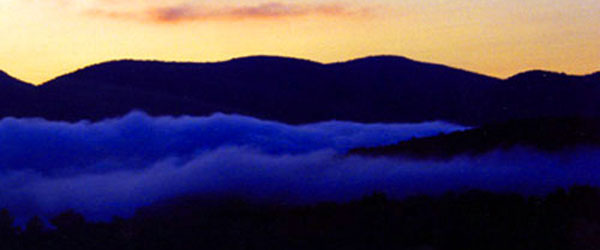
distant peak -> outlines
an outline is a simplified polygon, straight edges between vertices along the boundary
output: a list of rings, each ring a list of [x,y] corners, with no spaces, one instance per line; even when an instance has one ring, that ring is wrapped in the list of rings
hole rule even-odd
[[[308,60],[288,57],[276,56],[258,55],[260,56],[252,56],[235,58],[227,60],[198,62],[174,61],[146,60],[124,59],[108,61],[95,64],[85,67],[74,72],[84,70],[95,69],[101,67],[122,67],[144,65],[163,65],[176,64],[180,65],[187,64],[199,65],[204,64],[212,64],[235,63],[301,63],[320,64],[320,63]]]
[[[544,77],[544,76],[561,75],[566,75],[565,73],[553,72],[555,71],[541,70],[537,69],[535,70],[531,70],[516,74],[515,76],[522,76],[531,75],[540,76]]]
[[[290,57],[277,56],[269,55],[258,55],[256,56],[251,56],[234,58],[227,61],[225,61],[225,63],[248,62],[256,63],[259,62],[268,63],[277,62],[300,63],[321,64],[321,63],[305,59],[296,58]],[[220,62],[216,62],[214,63],[218,63]]]
[[[0,71],[0,84],[6,84],[16,86],[34,86],[31,84],[29,84],[15,78],[11,76],[7,73],[1,70]]]
[[[568,74],[555,72],[542,70],[531,70],[529,71],[523,72],[510,77],[506,80],[512,81],[531,80],[535,79],[538,80],[550,80],[558,78],[565,78],[570,76]]]
[[[585,75],[575,75],[569,74],[562,72],[558,72],[542,70],[532,70],[524,72],[515,75],[509,78],[530,77],[548,78],[555,77],[600,77],[600,71],[593,73]]]
[[[342,63],[363,63],[370,62],[368,63],[375,62],[388,62],[392,61],[397,62],[417,62],[413,60],[402,56],[386,55],[375,55],[373,56],[369,56],[355,59],[344,62],[339,62]]]
[[[11,76],[7,73],[1,70],[0,71],[0,80],[3,81],[8,81],[6,80],[14,81],[18,81],[17,79]]]
[[[415,61],[413,60],[403,56],[393,55],[372,55],[374,56],[369,56],[361,58],[355,59],[358,60],[400,60],[411,61]]]

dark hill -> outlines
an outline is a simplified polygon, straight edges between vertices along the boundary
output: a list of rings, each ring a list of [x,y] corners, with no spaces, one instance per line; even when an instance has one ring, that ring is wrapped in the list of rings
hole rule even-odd
[[[0,71],[0,114],[8,114],[12,113],[16,116],[28,116],[34,114],[31,112],[35,109],[31,103],[35,100],[33,94],[34,96],[35,87],[12,77],[3,71]]]
[[[97,64],[54,79],[35,89],[34,102],[26,103],[14,97],[4,97],[21,108],[4,110],[1,116],[36,116],[54,120],[96,120],[122,115],[134,109],[142,110],[154,115],[204,115],[216,112],[235,113],[290,123],[304,123],[334,119],[364,122],[414,122],[430,120],[443,120],[472,125],[513,119],[546,116],[600,116],[600,81],[593,75],[582,77],[559,75],[549,80],[543,74],[529,73],[502,80],[440,65],[417,62],[403,57],[389,56],[369,57],[341,63],[322,64],[305,60],[277,57],[260,56],[236,59],[217,63],[178,63],[124,60]]]
[[[477,155],[499,149],[509,149],[516,146],[524,146],[550,152],[553,151],[581,146],[589,146],[600,147],[600,120],[596,120],[576,118],[541,118],[506,122],[501,124],[486,125],[473,129],[430,137],[414,139],[387,146],[370,148],[362,148],[351,150],[350,154],[377,156],[409,156],[419,158],[449,158],[459,155]]]
[[[507,79],[501,87],[497,87],[490,96],[490,100],[491,107],[487,110],[502,121],[513,119],[525,119],[539,117],[600,117],[600,79],[594,75],[580,76],[575,76],[558,73],[543,71],[530,71],[522,73]]]
[[[7,88],[31,88],[34,86],[29,84],[28,84],[17,79],[13,77],[2,71],[0,71],[0,88],[4,89]]]
[[[167,114],[182,114],[203,115],[215,112],[231,112],[291,123],[303,123],[334,119],[368,122],[386,122],[417,121],[437,119],[475,121],[469,107],[481,100],[484,91],[500,81],[496,79],[442,66],[416,62],[400,57],[372,57],[348,62],[327,65],[303,60],[264,56],[237,59],[219,63],[175,63],[132,61],[117,61],[95,65],[55,79],[39,88],[45,102],[52,102],[55,109],[39,114],[51,119],[77,120],[82,118],[95,119],[124,114],[132,109],[140,109],[156,115]]]

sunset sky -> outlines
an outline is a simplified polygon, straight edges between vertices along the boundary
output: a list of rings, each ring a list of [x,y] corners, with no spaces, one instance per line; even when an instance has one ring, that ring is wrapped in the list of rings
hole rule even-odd
[[[108,60],[128,58],[176,61],[217,61],[243,56],[261,54],[297,57],[323,62],[341,61],[369,55],[388,54],[405,56],[417,60],[444,64],[499,77],[505,77],[528,69],[543,69],[578,74],[585,74],[600,70],[600,3],[596,0],[330,0],[251,0],[245,1],[219,0],[0,0],[0,69],[20,79],[37,84],[84,66]]]

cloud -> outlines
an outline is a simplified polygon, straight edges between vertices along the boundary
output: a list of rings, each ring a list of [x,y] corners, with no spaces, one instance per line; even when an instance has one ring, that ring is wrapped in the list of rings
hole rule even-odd
[[[456,130],[462,127],[440,122],[416,124],[363,124],[337,121],[295,126],[241,116],[217,114],[209,117],[150,117],[142,113],[133,113],[124,117],[95,123],[84,122],[74,123],[52,122],[36,119],[0,119],[0,204],[10,209],[22,221],[35,214],[50,216],[68,208],[73,208],[96,220],[109,219],[113,215],[130,216],[136,208],[162,200],[189,194],[212,197],[241,197],[252,200],[273,202],[306,203],[328,200],[348,200],[376,190],[385,192],[394,197],[425,193],[432,194],[471,187],[493,190],[539,193],[576,183],[598,185],[600,178],[600,149],[581,149],[550,154],[518,148],[507,151],[497,151],[476,157],[459,157],[445,161],[425,161],[397,158],[370,158],[343,155],[351,147],[387,144],[414,136],[423,136]]]
[[[260,120],[245,116],[216,114],[208,117],[161,117],[155,118],[139,112],[135,112],[120,118],[95,123],[83,122],[76,123],[50,122],[39,119],[15,119],[11,118],[0,120],[0,171],[15,169],[30,169],[48,175],[76,174],[80,172],[104,172],[113,170],[126,163],[131,168],[143,168],[153,162],[173,156],[182,157],[226,146],[241,146],[254,148],[263,152],[278,154],[297,154],[326,149],[330,149],[340,152],[356,147],[390,144],[404,139],[431,135],[463,129],[463,127],[441,122],[435,122],[415,124],[365,124],[335,121],[298,126]]]
[[[338,3],[296,3],[270,2],[252,5],[232,5],[219,7],[187,2],[185,3],[180,3],[156,6],[151,6],[141,9],[131,10],[127,11],[113,8],[109,9],[96,8],[87,10],[87,13],[94,16],[100,16],[114,18],[122,18],[163,23],[169,23],[193,21],[226,20],[259,19],[274,19],[290,17],[311,16],[317,15],[324,16],[364,16],[371,11],[369,8],[354,8],[346,4]]]
[[[135,20],[141,20],[141,18],[138,13],[133,12],[123,11],[108,10],[93,8],[95,9],[89,9],[85,11],[86,15],[94,17],[98,17],[114,19]]]
[[[42,2],[29,0],[19,0],[39,8],[53,8],[62,11],[80,12],[88,16],[115,19],[132,20],[141,22],[158,23],[173,23],[203,21],[231,21],[253,19],[270,20],[308,16],[347,17],[364,17],[372,15],[375,9],[382,9],[380,5],[370,4],[357,4],[342,0],[337,2],[299,1],[294,2],[282,1],[271,1],[259,3],[224,3],[218,4],[205,1],[173,0],[162,1],[134,0],[129,1],[109,0],[90,0],[86,1],[72,0],[50,0]]]
[[[600,174],[596,164],[600,162],[599,150],[586,150],[559,155],[551,155],[523,150],[501,151],[474,158],[463,157],[443,162],[380,158],[344,157],[331,150],[324,150],[296,155],[284,154],[269,154],[245,147],[224,147],[200,153],[189,159],[173,157],[157,161],[144,169],[129,169],[125,163],[120,170],[103,173],[91,173],[65,177],[50,177],[31,172],[16,170],[0,175],[0,202],[16,213],[19,218],[26,218],[36,214],[51,216],[69,208],[82,212],[88,217],[97,220],[108,220],[114,215],[127,216],[132,215],[136,208],[183,195],[218,198],[237,197],[260,202],[280,202],[302,204],[323,201],[346,201],[374,191],[382,191],[395,198],[416,194],[437,194],[450,190],[462,190],[470,188],[538,194],[576,183],[598,185]],[[580,161],[579,156],[592,161]]]

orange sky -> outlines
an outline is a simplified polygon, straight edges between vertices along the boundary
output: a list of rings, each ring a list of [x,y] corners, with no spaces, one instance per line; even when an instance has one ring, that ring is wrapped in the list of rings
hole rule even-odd
[[[385,54],[402,55],[416,60],[439,63],[500,77],[505,77],[529,69],[543,69],[578,74],[585,74],[600,70],[600,3],[596,0],[373,0],[300,0],[244,1],[220,0],[0,0],[0,69],[20,79],[34,83],[41,83],[57,76],[87,65],[108,60],[126,58],[177,61],[216,61],[242,56],[262,54],[298,57],[324,62],[341,61],[368,55]]]

